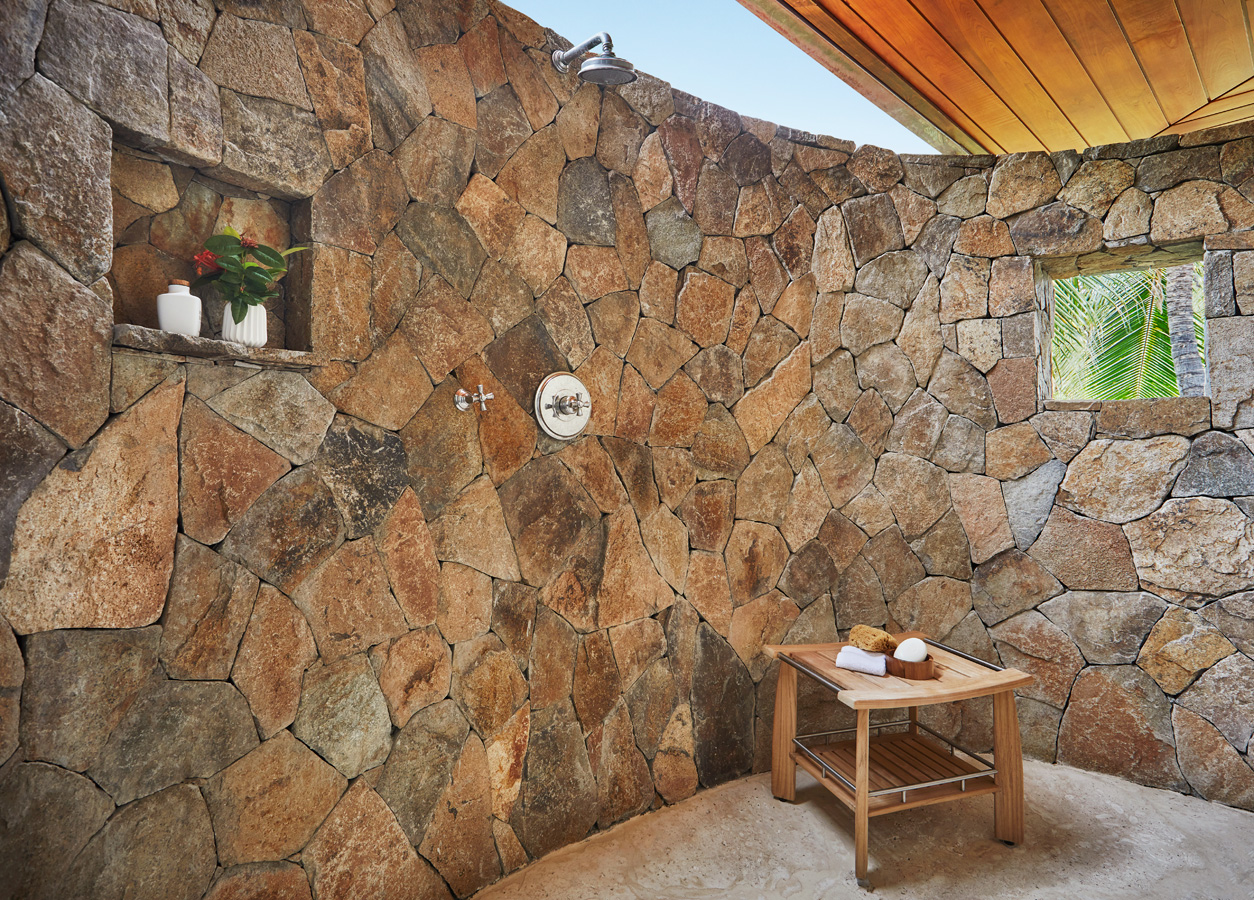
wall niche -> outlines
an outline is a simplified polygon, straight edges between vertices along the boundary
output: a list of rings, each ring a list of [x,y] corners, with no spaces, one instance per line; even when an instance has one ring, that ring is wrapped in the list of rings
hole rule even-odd
[[[196,276],[192,257],[203,249],[205,239],[228,226],[280,251],[292,245],[292,204],[210,178],[195,169],[171,163],[149,153],[117,144],[113,147],[111,177],[115,246],[112,269],[107,276],[112,289],[115,323],[157,328],[156,298],[175,278],[192,282]],[[279,296],[267,303],[268,347],[298,349],[286,342],[289,274],[279,285]],[[223,303],[212,285],[194,291],[203,299],[201,337],[220,338]]]

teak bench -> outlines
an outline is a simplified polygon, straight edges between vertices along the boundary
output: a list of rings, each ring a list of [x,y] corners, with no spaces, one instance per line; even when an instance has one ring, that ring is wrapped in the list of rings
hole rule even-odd
[[[858,885],[868,888],[868,818],[900,810],[994,793],[995,838],[1011,845],[1023,842],[1023,783],[1021,747],[1014,690],[1032,683],[1032,676],[1014,669],[1005,669],[939,644],[920,632],[908,632],[897,637],[919,637],[927,643],[939,676],[931,680],[909,680],[893,676],[873,676],[836,667],[835,658],[845,643],[767,646],[765,651],[781,660],[776,696],[772,754],[772,792],[780,800],[795,801],[796,768],[799,764],[855,813],[855,871]],[[991,695],[993,700],[994,760],[954,743],[918,721],[917,707]],[[837,694],[837,699],[856,712],[856,728],[797,736],[797,676],[799,671]],[[906,719],[870,725],[870,710],[908,708]],[[903,727],[907,730],[884,733],[884,729]],[[837,740],[852,732],[854,739]]]

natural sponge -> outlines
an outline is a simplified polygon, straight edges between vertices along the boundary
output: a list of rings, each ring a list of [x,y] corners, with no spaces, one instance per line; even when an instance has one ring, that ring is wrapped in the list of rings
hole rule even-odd
[[[896,650],[898,643],[894,637],[885,631],[865,625],[859,624],[853,626],[849,638],[852,645],[868,652],[876,652],[891,653]]]

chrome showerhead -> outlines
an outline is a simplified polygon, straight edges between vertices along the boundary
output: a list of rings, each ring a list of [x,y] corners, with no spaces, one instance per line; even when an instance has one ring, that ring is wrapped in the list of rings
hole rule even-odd
[[[603,52],[585,61],[580,68],[578,74],[582,81],[603,86],[627,84],[637,79],[637,75],[631,63],[616,56],[613,52],[612,39],[608,33],[601,33],[567,51],[555,50],[552,55],[553,66],[560,72],[567,73],[572,63],[594,47],[604,45]]]

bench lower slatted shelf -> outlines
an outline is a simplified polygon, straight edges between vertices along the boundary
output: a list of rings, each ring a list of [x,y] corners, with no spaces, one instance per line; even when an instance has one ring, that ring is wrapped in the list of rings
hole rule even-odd
[[[907,809],[996,792],[996,769],[948,752],[927,737],[908,733],[892,733],[872,736],[869,746],[869,790],[868,815],[872,817]],[[797,763],[851,809],[855,809],[856,740],[848,740],[807,746],[800,737],[795,740],[794,757]]]

